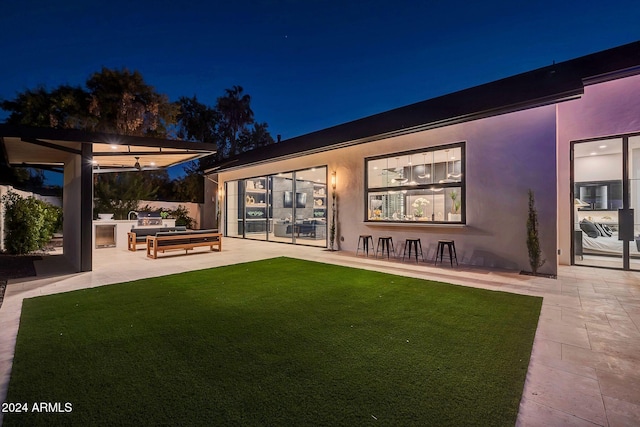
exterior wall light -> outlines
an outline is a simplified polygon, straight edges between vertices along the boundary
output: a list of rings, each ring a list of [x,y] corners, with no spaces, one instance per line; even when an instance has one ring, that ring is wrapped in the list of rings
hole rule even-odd
[[[335,170],[331,172],[331,185],[334,190],[336,189],[336,172]]]

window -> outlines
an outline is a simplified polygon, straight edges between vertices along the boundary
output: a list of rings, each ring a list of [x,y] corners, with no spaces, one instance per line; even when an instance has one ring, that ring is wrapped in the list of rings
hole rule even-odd
[[[450,145],[365,159],[366,183],[367,183],[365,217],[365,221],[404,222],[465,223],[465,202],[464,157],[465,149],[464,142]]]

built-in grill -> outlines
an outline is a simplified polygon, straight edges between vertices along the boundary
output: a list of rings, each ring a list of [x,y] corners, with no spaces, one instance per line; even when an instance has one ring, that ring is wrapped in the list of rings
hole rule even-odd
[[[160,212],[139,212],[137,218],[137,228],[144,227],[155,227],[162,226],[163,222],[161,217]]]

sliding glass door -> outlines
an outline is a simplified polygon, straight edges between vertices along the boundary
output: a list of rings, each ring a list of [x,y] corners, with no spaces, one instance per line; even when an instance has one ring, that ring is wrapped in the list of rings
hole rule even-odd
[[[327,167],[317,167],[308,169],[249,178],[241,180],[226,182],[226,202],[225,231],[227,236],[259,240],[265,240],[323,247],[327,246]]]
[[[572,144],[573,198],[574,217],[573,224],[573,260],[575,265],[580,265],[621,269],[640,269],[640,158],[640,135],[629,135],[612,138],[576,142]]]

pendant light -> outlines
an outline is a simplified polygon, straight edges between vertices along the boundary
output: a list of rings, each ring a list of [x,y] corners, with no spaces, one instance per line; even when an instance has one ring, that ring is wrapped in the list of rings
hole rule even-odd
[[[409,186],[410,185],[417,185],[417,183],[413,178],[413,168],[412,161],[412,157],[410,154],[409,158],[410,176]]]
[[[393,182],[397,183],[402,184],[406,183],[409,179],[404,177],[403,169],[400,169],[399,164],[399,157],[397,157],[396,160],[396,172],[401,176],[398,178],[393,178],[392,181]]]
[[[450,182],[449,178],[448,177],[448,153],[449,149],[445,150],[445,178],[440,180],[439,179],[439,183],[445,183]]]
[[[429,178],[431,177],[430,173],[427,173],[426,164],[426,153],[423,153],[423,165],[424,169],[423,171],[424,173],[420,175],[418,175],[418,178],[422,179]]]

